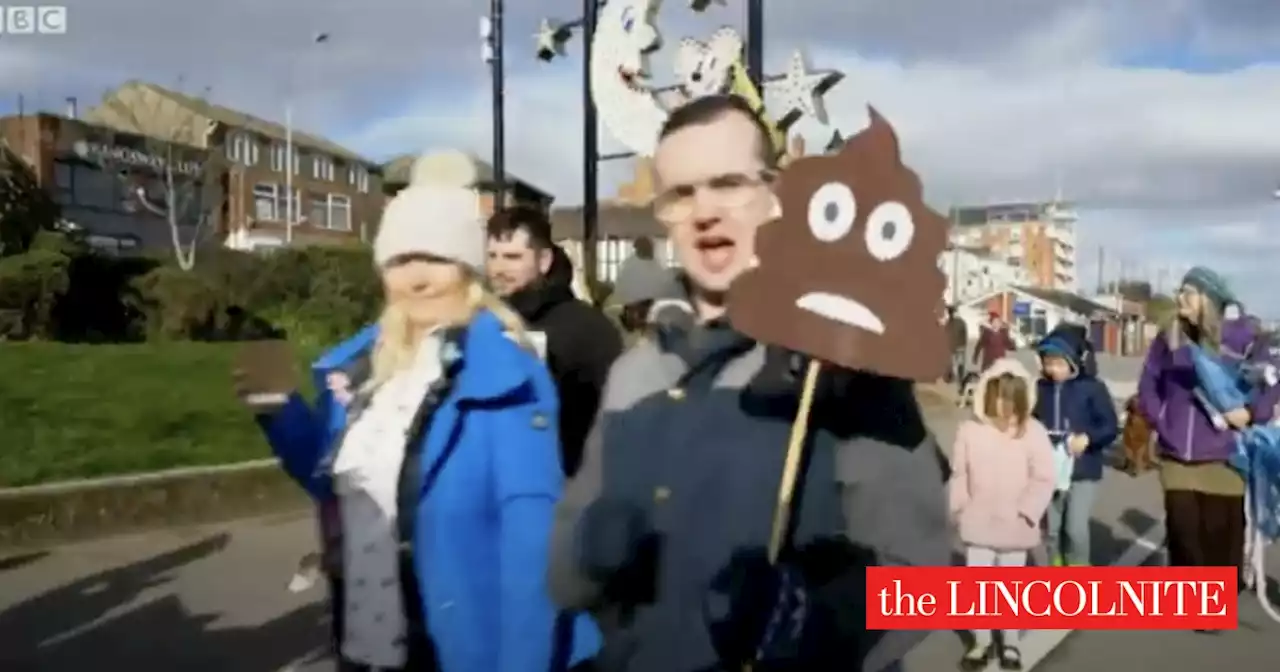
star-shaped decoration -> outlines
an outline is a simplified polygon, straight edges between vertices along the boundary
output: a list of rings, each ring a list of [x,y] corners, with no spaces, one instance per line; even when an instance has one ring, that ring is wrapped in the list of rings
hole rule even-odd
[[[544,17],[540,22],[538,30],[535,36],[537,44],[537,56],[544,61],[549,61],[558,56],[564,56],[564,44],[568,36],[568,31],[564,26]]]
[[[703,12],[708,9],[710,5],[715,4],[723,7],[727,7],[726,0],[689,0],[689,4],[691,9],[696,12]]]
[[[845,140],[839,130],[833,131],[833,134],[825,148],[826,152],[831,153],[839,151],[845,145]]]
[[[821,97],[842,78],[842,74],[835,71],[817,71],[811,70],[803,53],[797,50],[793,55],[785,80],[779,84],[785,119],[790,117],[792,122],[800,116],[810,116],[825,124],[829,122]]]

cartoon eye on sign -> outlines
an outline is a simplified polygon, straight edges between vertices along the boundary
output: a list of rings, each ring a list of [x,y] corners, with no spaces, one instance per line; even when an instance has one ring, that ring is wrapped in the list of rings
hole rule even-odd
[[[943,310],[945,278],[936,261],[946,247],[948,220],[924,204],[922,184],[916,174],[902,163],[897,136],[891,125],[872,108],[869,126],[832,155],[803,157],[789,164],[778,179],[777,194],[781,207],[781,218],[762,227],[757,235],[757,264],[734,283],[729,294],[728,316],[736,328],[757,340],[794,350],[828,363],[890,377],[933,382],[945,373],[949,358],[945,332],[939,318]]]

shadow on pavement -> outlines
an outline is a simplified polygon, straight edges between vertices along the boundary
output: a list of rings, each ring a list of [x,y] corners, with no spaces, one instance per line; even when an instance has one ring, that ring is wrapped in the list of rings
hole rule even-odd
[[[36,551],[0,558],[0,572],[9,571],[14,570],[35,563],[49,555],[49,551]]]
[[[1118,522],[1131,530],[1133,535],[1119,535],[1113,526],[1094,519],[1090,521],[1091,553],[1090,563],[1095,566],[1104,566],[1116,563],[1129,549],[1133,544],[1135,539],[1144,536],[1157,522],[1150,515],[1140,509],[1129,508],[1120,515]]]
[[[10,672],[70,672],[89,669],[182,670],[193,672],[271,672],[325,647],[324,605],[306,606],[265,624],[241,628],[215,628],[216,614],[190,614],[177,596],[168,595],[121,613],[112,613],[135,600],[143,591],[171,582],[177,569],[220,552],[230,539],[225,533],[134,564],[108,570],[45,593],[0,612],[0,632],[5,633],[5,644],[0,650],[0,669]]]

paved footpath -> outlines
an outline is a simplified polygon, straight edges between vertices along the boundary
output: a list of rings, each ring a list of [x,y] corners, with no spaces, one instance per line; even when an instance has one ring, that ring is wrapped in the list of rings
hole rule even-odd
[[[291,514],[208,527],[168,530],[59,547],[37,554],[0,558],[0,669],[4,672],[76,672],[87,669],[183,670],[191,672],[270,672],[287,669],[311,672],[328,672],[333,666],[323,659],[326,626],[321,589],[295,595],[285,589],[300,557],[316,547],[311,516]],[[1273,637],[1279,626],[1262,620],[1256,606],[1246,608],[1241,631],[1213,636],[1178,633],[1080,633],[1063,638],[1060,633],[1030,635],[1025,646],[1029,661],[1047,654],[1041,669],[1052,672],[1081,669],[1097,672],[1128,672],[1143,662],[1171,671],[1207,669],[1211,663],[1235,664],[1240,672],[1273,668],[1280,655],[1280,638]],[[1138,480],[1110,472],[1099,495],[1094,533],[1095,563],[1142,562],[1164,539],[1158,520],[1158,487],[1151,475]],[[906,660],[906,672],[933,672],[952,669],[962,650],[959,638],[952,632],[935,632]],[[957,413],[933,412],[930,424],[946,446],[950,443]]]

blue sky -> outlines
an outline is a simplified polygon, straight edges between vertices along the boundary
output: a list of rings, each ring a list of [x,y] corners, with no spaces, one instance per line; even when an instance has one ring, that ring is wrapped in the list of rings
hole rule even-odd
[[[816,67],[841,69],[847,77],[826,99],[833,127],[805,122],[797,130],[819,147],[836,127],[848,135],[865,122],[865,105],[872,102],[897,126],[908,162],[923,176],[931,203],[1050,198],[1058,185],[1081,204],[1081,276],[1094,279],[1098,246],[1129,269],[1181,269],[1200,262],[1226,271],[1255,309],[1280,317],[1273,259],[1280,258],[1280,236],[1268,233],[1280,221],[1280,204],[1270,197],[1280,178],[1280,3],[1128,0],[814,0],[803,3],[768,2],[767,57],[771,71],[781,69],[795,49],[804,49]],[[489,153],[488,72],[479,59],[478,22],[488,0],[367,0],[362,4],[335,0],[226,1],[213,5],[192,0],[68,0],[69,35],[0,37],[0,110],[11,110],[20,91],[30,107],[58,108],[72,94],[88,105],[106,88],[132,76],[194,91],[209,86],[216,101],[279,120],[290,99],[300,126],[325,134],[375,158],[445,146]],[[565,58],[547,65],[533,58],[533,34],[541,17],[575,17],[579,1],[508,2],[508,166],[556,193],[559,203],[580,203],[580,41],[574,39]],[[742,0],[694,16],[681,0],[665,0],[658,26],[668,43],[741,22]],[[601,171],[605,194],[629,176],[623,161]],[[660,53],[651,64],[657,80],[671,81],[671,57]],[[320,30],[332,33],[330,43],[316,49],[309,37]],[[604,151],[619,149],[604,133]]]

